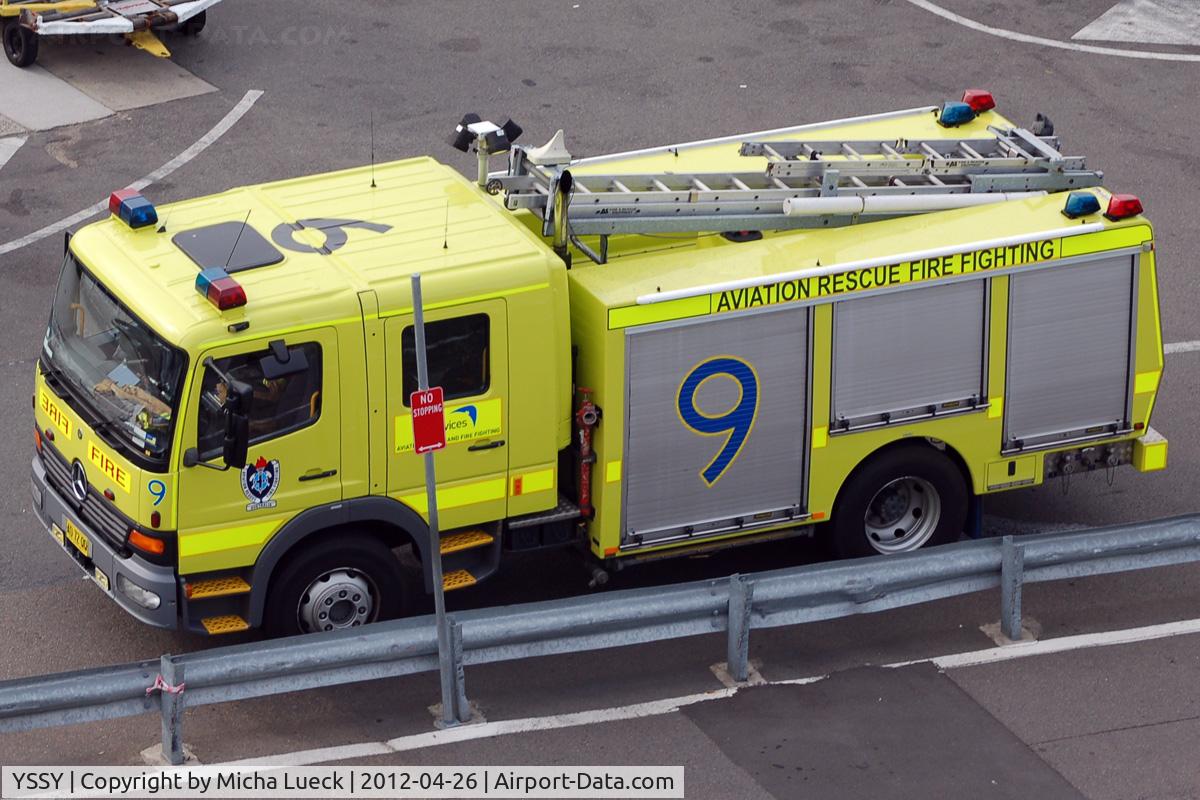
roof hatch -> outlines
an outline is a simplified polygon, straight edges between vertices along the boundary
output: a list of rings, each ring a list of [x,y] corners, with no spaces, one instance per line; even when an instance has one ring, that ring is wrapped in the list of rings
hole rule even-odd
[[[235,220],[192,229],[176,234],[171,241],[202,269],[220,267],[230,273],[276,264],[283,260],[283,254],[251,226]]]

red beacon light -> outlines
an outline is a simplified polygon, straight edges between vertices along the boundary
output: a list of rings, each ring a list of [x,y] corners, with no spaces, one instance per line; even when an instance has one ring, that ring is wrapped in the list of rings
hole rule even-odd
[[[221,311],[246,306],[247,300],[244,288],[231,277],[226,270],[220,267],[213,267],[201,271],[197,276],[195,283],[196,290]]]
[[[156,224],[158,220],[156,208],[135,189],[124,189],[111,193],[109,201],[109,210],[112,215],[116,216],[133,229],[138,229]]]
[[[1143,207],[1141,201],[1137,196],[1130,194],[1113,194],[1104,217],[1114,221],[1143,214]]]
[[[980,89],[969,89],[964,92],[962,102],[965,103],[977,114],[994,109],[996,106],[992,93],[988,91]]]

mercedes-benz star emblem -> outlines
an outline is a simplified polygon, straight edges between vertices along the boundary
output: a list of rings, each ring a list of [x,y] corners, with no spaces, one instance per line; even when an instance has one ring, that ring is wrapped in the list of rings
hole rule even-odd
[[[71,486],[72,492],[77,500],[81,503],[86,501],[89,487],[88,480],[85,471],[81,462],[77,460],[72,464],[71,475]]]

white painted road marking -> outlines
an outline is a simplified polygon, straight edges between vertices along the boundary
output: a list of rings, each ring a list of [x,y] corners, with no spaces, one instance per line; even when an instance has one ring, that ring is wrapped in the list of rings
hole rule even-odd
[[[1195,0],[1123,0],[1071,37],[1077,40],[1081,39],[1155,44],[1200,46],[1200,8]]]
[[[3,168],[7,162],[11,159],[25,142],[27,138],[23,136],[19,136],[0,139],[0,168]]]
[[[349,744],[224,762],[219,766],[303,766],[359,758],[400,753],[449,743],[467,741],[503,735],[572,727],[670,714],[690,705],[733,697],[741,688],[733,687],[706,692],[604,709],[597,709],[558,715],[489,722],[404,736],[384,741]],[[885,664],[883,668],[896,668],[929,662],[943,670],[1002,662],[1007,660],[1100,647],[1135,643],[1170,637],[1200,633],[1200,618],[1130,629],[1062,637],[1042,641],[1022,642],[957,654]],[[803,685],[826,679],[828,674],[769,682],[765,685]]]
[[[1059,41],[989,26],[947,10],[927,0],[906,0],[911,4],[962,26],[984,33],[1015,41],[1066,50],[1127,58],[1187,62],[1200,62],[1200,54],[1155,52],[1098,46]]]
[[[160,181],[197,156],[214,143],[246,114],[263,94],[262,90],[250,90],[220,122],[188,148],[159,168],[128,186],[139,191],[156,182]],[[107,209],[107,200],[103,200],[66,218],[16,240],[0,245],[0,256],[9,253],[74,226]]]
[[[1200,351],[1200,340],[1193,340],[1193,341],[1170,343],[1164,345],[1164,353],[1169,354]]]

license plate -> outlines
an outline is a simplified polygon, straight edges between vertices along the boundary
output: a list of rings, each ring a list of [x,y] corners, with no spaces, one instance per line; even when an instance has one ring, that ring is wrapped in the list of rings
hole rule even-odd
[[[53,538],[61,545],[65,545],[63,530],[56,524],[52,523],[51,526],[50,532]]]
[[[72,543],[76,549],[86,557],[91,558],[91,542],[69,519],[65,521],[66,530],[65,533],[66,539]]]
[[[110,585],[108,576],[98,568],[94,568],[94,578],[97,584],[106,592],[110,592]]]

